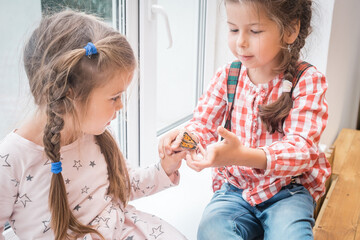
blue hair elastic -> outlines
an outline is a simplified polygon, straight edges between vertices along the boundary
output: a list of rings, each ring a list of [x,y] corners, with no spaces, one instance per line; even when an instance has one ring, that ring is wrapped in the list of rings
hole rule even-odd
[[[51,165],[51,172],[55,174],[57,174],[61,172],[62,170],[62,166],[60,165],[62,165],[61,161],[57,162],[52,162]]]
[[[86,51],[85,55],[88,56],[92,56],[90,55],[96,54],[98,53],[96,48],[94,44],[92,42],[88,42],[86,46],[84,48]]]

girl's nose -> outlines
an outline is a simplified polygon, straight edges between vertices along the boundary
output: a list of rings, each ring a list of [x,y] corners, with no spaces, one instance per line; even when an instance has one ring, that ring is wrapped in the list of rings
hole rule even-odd
[[[122,109],[123,108],[123,104],[122,101],[119,101],[115,108],[116,111],[118,111]]]
[[[248,43],[246,33],[243,32],[245,31],[240,31],[238,34],[238,35],[237,39],[236,44],[238,48],[244,48],[248,46]]]
[[[127,93],[122,93],[120,97],[117,102],[116,109],[118,111],[123,108],[123,103],[125,100],[126,95],[125,94]]]

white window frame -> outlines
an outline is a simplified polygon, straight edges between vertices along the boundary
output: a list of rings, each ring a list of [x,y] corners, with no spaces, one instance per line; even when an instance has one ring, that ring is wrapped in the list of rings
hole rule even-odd
[[[156,30],[158,23],[161,19],[154,19],[150,16],[151,12],[149,9],[152,4],[157,4],[157,0],[119,0],[119,15],[125,11],[120,6],[125,6],[126,13],[125,20],[125,33],[138,59],[138,69],[128,90],[128,98],[124,108],[119,115],[116,132],[118,132],[119,141],[123,152],[130,162],[142,166],[146,166],[155,162],[158,160],[157,148],[159,135],[160,135],[184,123],[184,119],[180,119],[170,127],[160,132],[156,132],[156,98],[157,94],[162,94],[156,92],[156,60]],[[204,87],[214,73],[216,29],[216,18],[218,11],[218,1],[212,0],[200,0],[200,4],[199,9],[207,9],[204,11],[200,11],[199,17],[202,24],[200,24],[199,34],[205,34],[199,38],[198,51],[202,61],[198,61],[197,72],[197,100],[203,92]],[[159,27],[164,26],[161,22]],[[188,115],[186,120],[191,119]]]

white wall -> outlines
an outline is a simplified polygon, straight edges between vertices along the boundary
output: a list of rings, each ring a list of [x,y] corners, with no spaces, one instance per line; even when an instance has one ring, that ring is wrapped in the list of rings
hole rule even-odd
[[[329,106],[329,119],[328,124],[321,139],[321,143],[331,146],[341,128],[355,128],[356,126],[358,108],[360,92],[360,68],[360,29],[359,24],[360,0],[314,0],[314,9],[312,22],[313,30],[312,34],[308,38],[306,44],[302,52],[303,59],[313,64],[322,72],[326,74],[328,80],[329,86],[326,96]],[[217,29],[215,67],[215,69],[234,59],[227,46],[227,35],[226,16],[222,2],[222,0],[218,0],[219,9],[217,13]]]
[[[330,145],[335,140],[337,135],[342,128],[356,128],[357,115],[359,107],[360,89],[360,56],[360,29],[359,25],[360,19],[359,15],[360,9],[360,0],[336,0],[333,15],[332,31],[331,31],[326,73],[329,84],[327,95],[327,99],[329,104],[329,120],[327,128],[323,134],[322,141]]]

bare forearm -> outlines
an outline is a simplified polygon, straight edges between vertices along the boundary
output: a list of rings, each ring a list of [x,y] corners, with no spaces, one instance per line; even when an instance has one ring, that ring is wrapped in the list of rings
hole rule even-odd
[[[242,150],[241,159],[239,159],[240,164],[237,165],[239,165],[254,168],[265,170],[267,166],[267,161],[265,152],[263,150],[254,148],[243,147]]]

